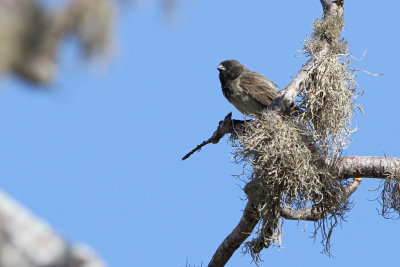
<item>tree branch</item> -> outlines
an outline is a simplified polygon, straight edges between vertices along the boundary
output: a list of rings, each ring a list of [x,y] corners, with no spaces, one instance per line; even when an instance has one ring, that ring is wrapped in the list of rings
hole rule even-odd
[[[391,174],[399,173],[400,169],[400,158],[394,158],[367,156],[345,156],[338,159],[336,163],[338,170],[338,179],[346,179],[354,177],[364,177],[385,179]],[[256,225],[258,221],[255,216],[254,205],[256,204],[250,199],[243,213],[242,218],[239,223],[228,237],[224,240],[215,253],[209,265],[210,266],[223,266],[240,246],[251,233]],[[281,213],[282,217],[291,220],[302,220],[315,221],[328,215],[329,211],[322,213],[320,212],[314,207],[306,209],[297,210],[282,206],[281,209]],[[361,179],[354,179],[354,181],[346,187],[346,195],[349,196],[356,190],[361,182]]]
[[[327,55],[330,49],[330,45],[328,41],[324,40],[323,46],[321,50],[318,54],[312,56],[302,67],[291,81],[275,98],[272,103],[265,109],[275,111],[278,113],[284,114],[292,105],[297,97],[303,89],[302,83],[305,81],[318,65],[321,60]],[[342,15],[343,13],[343,0],[320,0],[323,7],[324,17]]]
[[[256,215],[255,205],[254,205],[253,201],[249,200],[246,206],[241,219],[238,224],[234,229],[225,239],[220,245],[214,254],[208,266],[209,267],[218,267],[223,266],[226,264],[233,254],[241,245],[251,234],[258,222]]]
[[[69,266],[80,267],[106,267],[106,264],[88,247],[84,245],[72,244],[53,230],[47,223],[34,215],[24,207],[18,203],[4,192],[0,190],[0,250],[3,254],[0,258],[0,267],[18,266],[41,267],[49,266],[65,267]]]
[[[292,208],[287,206],[281,205],[280,212],[281,216],[286,219],[291,220],[317,221],[325,217],[331,213],[336,207],[332,207],[329,209],[322,211],[318,208],[318,205],[315,205],[309,208],[304,208],[296,210]],[[349,184],[345,189],[345,197],[347,198],[351,196],[356,190],[360,184],[362,180],[361,178],[355,178],[352,183]]]
[[[321,60],[329,51],[329,46],[326,42],[323,48],[316,57],[314,56],[310,59],[303,66],[296,75],[286,87],[276,96],[272,102],[266,109],[274,111],[281,114],[285,113],[288,108],[293,104],[297,96],[301,93],[302,89],[302,84],[314,70],[318,65]]]
[[[184,160],[188,158],[194,153],[197,151],[200,151],[202,147],[210,143],[217,144],[224,135],[230,133],[236,133],[241,132],[244,121],[238,120],[233,120],[231,119],[232,113],[228,113],[225,117],[223,121],[220,121],[218,127],[213,134],[209,139],[204,141],[200,144],[198,145],[192,150],[183,157],[182,160]]]
[[[346,156],[344,157],[340,157],[337,162],[336,165],[338,169],[339,176],[337,177],[340,179],[347,179],[353,177],[361,177],[376,178],[385,179],[392,174],[398,174],[400,171],[400,158],[393,158],[370,156]]]

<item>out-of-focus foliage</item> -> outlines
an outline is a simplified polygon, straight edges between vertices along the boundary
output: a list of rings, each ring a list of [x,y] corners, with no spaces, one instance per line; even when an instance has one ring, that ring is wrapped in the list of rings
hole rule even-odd
[[[15,74],[28,81],[39,84],[49,83],[54,77],[59,63],[57,59],[57,50],[60,43],[68,34],[77,36],[86,55],[105,55],[111,48],[114,19],[114,2],[110,0],[75,0],[67,2],[64,6],[54,10],[49,10],[34,0],[0,0],[0,74]]]
[[[57,58],[57,50],[62,40],[70,34],[78,38],[85,56],[95,57],[108,56],[112,49],[114,26],[116,18],[115,13],[118,2],[140,2],[135,0],[130,1],[124,0],[65,0],[64,5],[52,10],[40,4],[38,0],[0,0],[0,75],[14,74],[27,81],[37,84],[48,84],[53,80],[60,63]],[[176,0],[160,0],[166,15],[170,15],[174,9]]]

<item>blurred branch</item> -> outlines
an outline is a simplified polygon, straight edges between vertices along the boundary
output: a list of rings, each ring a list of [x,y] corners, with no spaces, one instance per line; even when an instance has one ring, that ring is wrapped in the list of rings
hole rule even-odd
[[[104,54],[110,46],[114,17],[114,10],[111,0],[73,0],[64,7],[54,11],[47,10],[35,0],[0,0],[0,73],[13,73],[27,81],[38,84],[48,84],[54,76],[58,65],[56,53],[61,40],[71,33],[77,36],[86,54]]]
[[[69,243],[53,231],[48,224],[36,217],[10,197],[0,190],[0,267],[42,267],[46,266],[69,267],[104,267],[106,266],[100,258],[89,248],[83,245],[74,245]]]

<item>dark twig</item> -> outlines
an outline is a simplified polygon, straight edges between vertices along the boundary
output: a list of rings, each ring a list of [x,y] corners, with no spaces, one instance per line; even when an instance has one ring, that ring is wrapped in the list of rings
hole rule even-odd
[[[194,153],[197,151],[200,151],[202,147],[210,143],[217,144],[224,135],[230,133],[234,133],[238,131],[240,131],[241,125],[243,125],[243,121],[239,120],[233,120],[231,119],[232,113],[230,113],[226,115],[224,120],[219,122],[219,125],[217,129],[209,139],[205,141],[198,145],[192,150],[183,157],[182,160],[184,160],[188,158]]]
[[[211,143],[215,144],[218,143],[221,138],[227,133],[231,132],[232,128],[232,123],[231,119],[232,113],[230,113],[226,115],[224,120],[219,122],[219,125],[217,129],[209,139],[205,141],[198,145],[192,150],[183,157],[182,160],[184,160],[188,158],[194,153],[197,151],[200,151],[202,147],[206,145]]]

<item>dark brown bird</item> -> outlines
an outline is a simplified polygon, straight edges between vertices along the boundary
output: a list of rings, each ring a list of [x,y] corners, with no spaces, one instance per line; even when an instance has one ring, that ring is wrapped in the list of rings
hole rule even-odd
[[[219,76],[221,83],[223,93],[230,103],[234,105],[241,113],[248,115],[260,113],[266,106],[268,106],[279,92],[278,86],[270,80],[258,73],[247,69],[246,67],[236,60],[227,60],[220,63],[217,68],[220,72]]]

